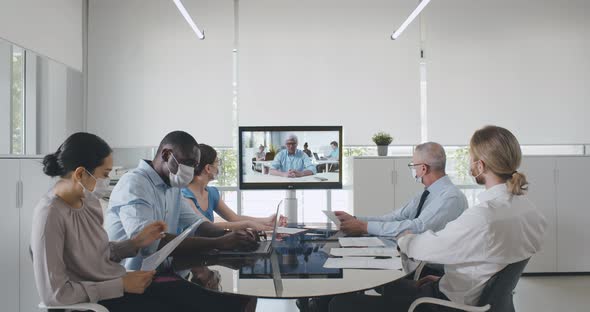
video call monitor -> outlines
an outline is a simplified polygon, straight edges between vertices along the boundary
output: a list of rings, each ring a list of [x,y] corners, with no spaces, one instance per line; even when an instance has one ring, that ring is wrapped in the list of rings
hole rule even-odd
[[[256,127],[239,127],[239,184],[241,190],[270,189],[342,189],[342,126],[258,126]]]

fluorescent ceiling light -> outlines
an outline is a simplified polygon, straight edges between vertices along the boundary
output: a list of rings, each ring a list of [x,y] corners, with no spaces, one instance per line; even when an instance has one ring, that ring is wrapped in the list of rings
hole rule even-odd
[[[180,0],[173,0],[178,9],[187,22],[197,35],[200,40],[203,40],[205,37],[204,31],[199,30],[199,29]]]
[[[407,27],[421,12],[428,4],[431,0],[422,0],[418,5],[417,7],[404,22],[392,35],[391,38],[392,40],[396,40],[402,33]]]

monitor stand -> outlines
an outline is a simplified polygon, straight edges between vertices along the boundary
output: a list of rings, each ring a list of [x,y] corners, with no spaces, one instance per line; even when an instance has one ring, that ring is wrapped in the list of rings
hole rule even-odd
[[[287,190],[285,194],[284,204],[285,210],[285,216],[289,220],[287,220],[289,225],[297,225],[298,223],[298,208],[296,195],[296,191],[294,190]]]

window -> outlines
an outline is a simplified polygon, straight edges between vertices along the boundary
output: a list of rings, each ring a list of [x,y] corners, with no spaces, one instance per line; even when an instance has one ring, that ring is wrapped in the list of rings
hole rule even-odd
[[[11,144],[10,153],[20,155],[25,153],[25,135],[24,131],[25,125],[24,121],[25,111],[25,103],[24,99],[25,91],[25,54],[23,49],[19,47],[13,46],[12,51],[11,78]]]

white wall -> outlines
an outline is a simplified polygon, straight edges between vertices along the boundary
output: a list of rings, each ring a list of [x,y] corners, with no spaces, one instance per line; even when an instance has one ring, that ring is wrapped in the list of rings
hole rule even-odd
[[[448,0],[444,1],[433,1],[426,9],[423,16],[426,27],[425,49],[428,74],[428,130],[430,139],[446,144],[466,144],[474,130],[488,124],[496,124],[506,127],[515,133],[521,144],[570,144],[590,142],[590,102],[590,37],[587,32],[590,27],[590,1],[584,0],[555,1],[551,0]]]
[[[82,71],[82,12],[83,0],[1,0],[0,5],[0,37],[28,49],[67,65],[77,70]]]
[[[82,80],[81,73],[75,71],[55,62],[44,59],[38,58],[37,75],[38,75],[37,86],[37,105],[38,119],[36,139],[37,139],[37,154],[44,154],[55,151],[67,137],[73,133],[83,130],[83,111]]]
[[[420,101],[419,58],[420,42],[419,21],[414,21],[398,41],[389,41],[389,35],[415,7],[416,1],[357,0],[239,0],[239,33],[234,35],[234,8],[232,0],[183,1],[207,35],[206,41],[198,41],[170,1],[110,0],[92,0],[90,4],[88,129],[104,137],[114,146],[154,146],[166,132],[176,129],[187,129],[200,141],[214,145],[231,145],[233,132],[231,72],[233,40],[238,40],[238,120],[240,125],[344,125],[344,145],[372,145],[371,135],[378,130],[388,131],[396,138],[394,144],[420,144]],[[432,2],[423,13],[427,92],[428,139],[451,145],[465,145],[473,131],[487,124],[497,124],[513,131],[523,144],[573,144],[590,142],[590,124],[585,120],[590,114],[590,89],[586,86],[590,80],[590,37],[586,32],[590,25],[590,2],[582,0],[559,1],[507,0],[451,0]]]
[[[400,24],[416,5],[415,1],[370,0],[365,1],[349,0],[251,0],[240,1],[239,42],[239,110],[240,124],[245,126],[266,125],[343,125],[343,144],[348,145],[369,145],[373,134],[380,130],[389,131],[395,138],[394,144],[414,144],[419,142],[420,136],[419,73],[419,46],[418,25],[413,23],[398,41],[391,41],[389,37],[396,24]]]
[[[232,108],[232,54],[234,34],[233,0],[182,1],[200,27],[204,28],[207,40],[199,40],[171,1],[151,0],[92,0],[89,4],[88,109],[88,130],[102,137],[114,147],[156,146],[168,131],[181,129],[191,133],[199,142],[217,146],[231,146],[233,141]]]

